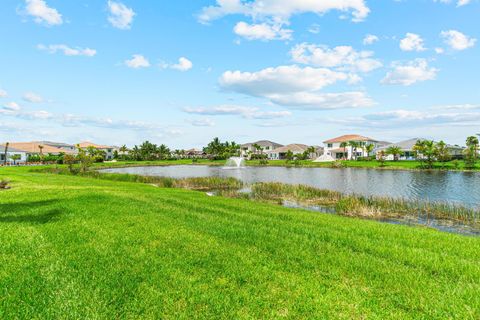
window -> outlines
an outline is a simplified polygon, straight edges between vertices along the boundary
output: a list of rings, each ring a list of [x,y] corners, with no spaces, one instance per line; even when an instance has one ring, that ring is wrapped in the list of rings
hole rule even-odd
[[[332,148],[333,146],[332,142],[331,144],[330,142],[327,146],[328,148]]]

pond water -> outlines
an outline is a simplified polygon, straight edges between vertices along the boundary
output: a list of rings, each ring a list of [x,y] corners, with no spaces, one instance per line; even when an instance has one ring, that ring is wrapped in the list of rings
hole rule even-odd
[[[320,168],[250,167],[235,169],[211,166],[203,166],[186,165],[180,166],[137,167],[106,169],[101,172],[116,173],[125,173],[152,176],[159,176],[177,178],[217,176],[222,177],[233,177],[241,180],[248,184],[259,182],[280,182],[290,184],[304,184],[323,189],[327,189],[367,196],[384,196],[400,198],[457,203],[472,207],[480,207],[480,173],[466,172],[414,171],[386,170],[380,170],[349,168],[340,169]]]

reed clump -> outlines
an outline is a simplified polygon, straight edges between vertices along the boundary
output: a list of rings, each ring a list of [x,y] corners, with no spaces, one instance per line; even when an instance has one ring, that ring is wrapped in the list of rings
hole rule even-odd
[[[369,196],[349,195],[334,191],[321,189],[303,185],[290,185],[279,183],[255,183],[251,188],[250,198],[254,200],[278,203],[280,204],[284,201],[294,201],[304,205],[315,205],[326,206],[334,208],[336,213],[347,216],[365,217],[372,218],[391,218],[422,215],[426,218],[444,219],[458,221],[466,224],[478,226],[480,214],[478,210],[457,204],[438,202],[428,202],[424,201],[392,198],[387,197]]]

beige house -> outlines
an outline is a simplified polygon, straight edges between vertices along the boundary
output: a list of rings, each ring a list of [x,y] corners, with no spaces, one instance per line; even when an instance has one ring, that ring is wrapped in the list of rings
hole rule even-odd
[[[85,149],[91,147],[105,152],[106,156],[105,155],[105,160],[112,160],[114,157],[114,151],[118,151],[118,148],[113,146],[99,145],[91,142],[85,141],[86,142],[82,142],[77,145],[80,148]]]
[[[250,158],[251,154],[255,154],[261,152],[265,154],[278,148],[283,147],[281,144],[266,140],[261,140],[256,142],[243,144],[240,149],[241,156],[245,158]],[[254,147],[257,145],[261,147],[261,151],[258,150]]]

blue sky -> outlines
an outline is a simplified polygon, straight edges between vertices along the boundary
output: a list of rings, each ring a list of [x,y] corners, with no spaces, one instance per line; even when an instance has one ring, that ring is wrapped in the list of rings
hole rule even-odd
[[[88,139],[103,144],[132,145],[147,140],[177,148],[201,147],[215,136],[241,143],[261,139],[268,139],[283,143],[321,144],[324,140],[341,134],[360,133],[381,140],[397,141],[417,137],[441,139],[451,143],[463,143],[466,136],[480,132],[479,48],[480,30],[480,0],[385,0],[381,1],[343,0],[333,1],[311,0],[203,0],[199,1],[87,0],[3,0],[0,15],[0,141],[50,140],[74,143]]]

